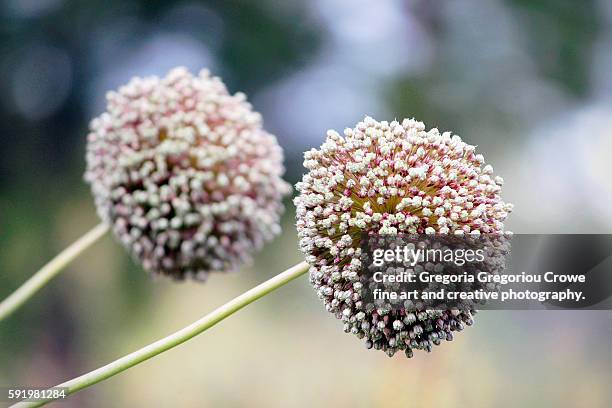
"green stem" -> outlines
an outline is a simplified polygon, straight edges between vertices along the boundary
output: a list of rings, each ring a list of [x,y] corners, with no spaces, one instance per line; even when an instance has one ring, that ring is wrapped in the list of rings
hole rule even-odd
[[[88,232],[64,250],[44,266],[19,288],[3,301],[0,304],[0,321],[6,318],[22,305],[61,271],[67,265],[94,243],[108,231],[108,225],[101,223]]]
[[[246,306],[269,293],[306,273],[309,268],[307,263],[301,262],[233,299],[197,321],[186,327],[166,337],[95,370],[58,385],[52,388],[66,388],[69,395],[109,378],[151,358],[175,347],[195,337]],[[50,400],[31,402],[22,402],[11,407],[40,407],[54,400]]]

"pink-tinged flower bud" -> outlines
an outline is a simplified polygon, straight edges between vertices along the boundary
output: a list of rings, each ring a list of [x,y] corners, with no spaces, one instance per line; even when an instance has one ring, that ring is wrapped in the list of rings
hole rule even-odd
[[[283,179],[283,154],[274,136],[262,129],[262,117],[252,109],[243,93],[230,95],[220,78],[211,76],[204,70],[196,77],[183,68],[176,68],[163,77],[133,78],[128,84],[107,95],[107,111],[91,122],[87,146],[87,169],[84,177],[91,187],[99,215],[111,225],[116,236],[147,271],[180,279],[191,278],[202,280],[211,272],[229,271],[250,260],[252,252],[279,233],[279,218],[283,208],[281,199],[291,188]]]
[[[430,350],[443,340],[452,340],[454,333],[473,323],[473,311],[427,310],[383,310],[367,307],[362,298],[363,285],[360,279],[362,272],[360,260],[362,232],[371,235],[421,234],[461,234],[500,233],[504,231],[503,223],[513,206],[502,201],[500,194],[503,179],[493,176],[493,167],[485,165],[483,156],[475,153],[475,147],[464,143],[460,137],[447,132],[441,134],[436,128],[426,131],[423,123],[413,120],[382,122],[367,117],[352,129],[346,129],[343,137],[334,131],[328,131],[326,140],[320,148],[306,151],[304,165],[309,171],[296,186],[300,194],[296,199],[299,245],[311,267],[310,280],[328,310],[344,323],[344,329],[365,340],[367,347],[383,350],[390,356],[400,349],[410,358],[414,349]]]

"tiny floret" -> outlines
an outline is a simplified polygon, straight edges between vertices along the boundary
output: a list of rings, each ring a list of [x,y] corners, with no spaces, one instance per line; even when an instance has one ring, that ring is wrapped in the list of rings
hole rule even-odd
[[[242,93],[230,95],[220,78],[212,76],[205,69],[195,76],[183,68],[175,68],[164,77],[133,78],[127,85],[107,94],[107,111],[91,121],[87,144],[85,180],[90,184],[99,216],[111,226],[117,238],[143,266],[149,272],[179,279],[189,278],[204,280],[209,273],[233,270],[251,259],[252,252],[279,233],[279,218],[282,212],[282,197],[290,191],[290,186],[281,179],[284,172],[282,151],[274,136],[263,130],[261,116],[253,110]]]

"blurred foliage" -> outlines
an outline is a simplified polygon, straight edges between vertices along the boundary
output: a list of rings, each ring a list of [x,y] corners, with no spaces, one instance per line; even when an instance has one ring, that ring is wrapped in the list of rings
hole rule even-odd
[[[505,0],[516,12],[522,28],[523,42],[536,62],[542,74],[555,80],[576,96],[584,96],[591,88],[590,78],[593,46],[601,29],[602,22],[600,16],[599,3],[595,0],[583,0],[578,2],[571,0]]]

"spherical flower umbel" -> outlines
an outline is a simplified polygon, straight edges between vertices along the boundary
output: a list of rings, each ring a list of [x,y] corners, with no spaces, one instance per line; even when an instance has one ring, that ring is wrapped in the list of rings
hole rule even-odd
[[[291,190],[283,179],[283,154],[274,136],[263,130],[261,116],[252,110],[243,93],[230,95],[220,78],[211,76],[206,70],[195,76],[183,68],[176,68],[163,77],[133,78],[128,84],[107,95],[107,111],[92,121],[88,138],[86,181],[90,183],[99,215],[111,225],[115,234],[147,271],[180,279],[188,277],[201,280],[211,272],[232,270],[250,259],[251,253],[280,232],[279,219],[282,209],[282,197]]]
[[[391,356],[400,349],[410,358],[416,348],[431,351],[432,346],[453,338],[453,333],[473,323],[472,311],[450,310],[382,310],[365,306],[362,296],[360,242],[363,233],[385,235],[408,234],[473,234],[504,232],[503,222],[513,207],[501,200],[500,191],[504,180],[493,175],[493,167],[485,164],[483,156],[475,153],[475,148],[449,132],[441,133],[436,129],[426,130],[424,124],[413,119],[389,122],[379,122],[367,117],[352,129],[345,129],[343,137],[333,130],[328,131],[326,140],[320,148],[306,151],[304,165],[309,171],[296,186],[300,194],[296,199],[299,244],[310,266],[310,280],[328,310],[344,322],[344,329],[365,340],[367,347],[383,350]]]

